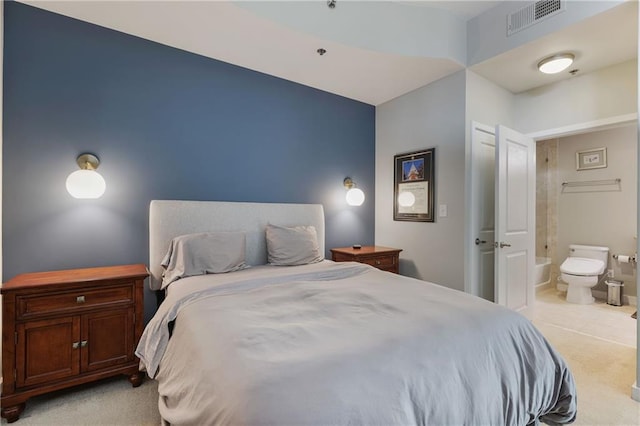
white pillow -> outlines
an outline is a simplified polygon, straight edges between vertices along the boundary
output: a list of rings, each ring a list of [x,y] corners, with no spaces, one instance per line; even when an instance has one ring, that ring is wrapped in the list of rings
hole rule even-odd
[[[165,269],[161,289],[165,288],[173,282],[182,278],[198,275],[222,273],[240,270],[246,268],[245,257],[246,240],[243,232],[211,232],[182,235],[174,238],[171,242],[168,251],[161,264]]]
[[[268,257],[268,263],[273,265],[286,266],[301,265],[323,261],[324,257],[320,251],[317,239],[317,233],[314,226],[299,226],[287,227],[268,224],[266,228],[266,237]]]

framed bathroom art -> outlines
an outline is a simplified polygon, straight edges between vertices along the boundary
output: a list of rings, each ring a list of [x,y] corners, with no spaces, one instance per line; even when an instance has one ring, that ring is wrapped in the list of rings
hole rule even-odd
[[[606,147],[597,148],[586,150],[576,152],[576,167],[578,171],[585,170],[601,168],[607,168],[607,162]]]

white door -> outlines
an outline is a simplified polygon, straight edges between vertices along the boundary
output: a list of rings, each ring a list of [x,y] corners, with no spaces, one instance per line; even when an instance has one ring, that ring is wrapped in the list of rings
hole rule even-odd
[[[532,139],[500,125],[495,129],[496,141],[496,157],[495,192],[496,196],[495,271],[495,302],[517,311],[529,317],[533,315],[535,289],[533,280],[535,261],[535,143]]]
[[[471,204],[470,257],[470,261],[467,292],[494,302],[495,287],[494,282],[494,263],[495,197],[495,128],[472,121],[471,144],[470,150],[471,162],[470,168]]]

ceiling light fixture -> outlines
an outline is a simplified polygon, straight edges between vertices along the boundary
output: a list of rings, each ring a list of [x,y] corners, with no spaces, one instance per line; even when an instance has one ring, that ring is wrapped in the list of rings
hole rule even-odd
[[[540,72],[547,74],[555,74],[560,72],[564,70],[570,66],[575,58],[574,54],[568,53],[563,53],[548,57],[542,60],[538,64],[538,68]]]
[[[328,8],[333,9],[336,7],[336,0],[328,0],[327,3]]]
[[[317,48],[317,53],[321,56],[323,56],[326,52],[327,51],[323,48],[319,48],[318,50]]]

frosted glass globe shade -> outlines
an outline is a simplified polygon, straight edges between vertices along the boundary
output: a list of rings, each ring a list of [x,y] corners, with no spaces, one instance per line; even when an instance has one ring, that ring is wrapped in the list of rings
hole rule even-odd
[[[398,196],[398,204],[403,207],[409,207],[414,205],[415,201],[415,197],[413,193],[405,191],[402,191]]]
[[[78,170],[71,173],[66,180],[66,189],[74,198],[85,199],[95,199],[101,197],[104,193],[106,189],[106,183],[103,177],[97,172],[93,170]]]
[[[573,63],[574,57],[572,54],[563,54],[548,58],[542,61],[538,64],[538,68],[542,73],[549,74],[555,74],[560,72],[566,69]]]
[[[346,196],[346,200],[349,205],[354,206],[358,206],[362,205],[365,199],[365,195],[363,191],[358,188],[352,188],[347,191]]]

